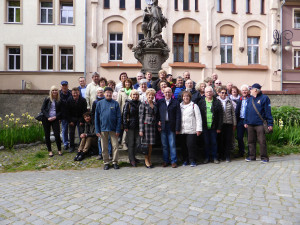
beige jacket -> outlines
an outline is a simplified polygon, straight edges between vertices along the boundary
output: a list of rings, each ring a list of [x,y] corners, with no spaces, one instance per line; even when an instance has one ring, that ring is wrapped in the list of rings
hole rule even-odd
[[[123,109],[125,105],[125,103],[127,99],[131,99],[129,95],[128,97],[124,90],[124,88],[121,88],[118,93],[118,95],[117,102],[118,102],[120,107],[121,113],[123,113]]]
[[[100,86],[92,81],[91,83],[87,85],[86,92],[86,98],[85,96],[87,103],[87,109],[90,109],[91,111],[93,103],[96,99],[97,95],[97,90]]]

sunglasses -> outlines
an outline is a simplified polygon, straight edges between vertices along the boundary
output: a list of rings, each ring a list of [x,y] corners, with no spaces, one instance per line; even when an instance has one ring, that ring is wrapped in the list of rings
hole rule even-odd
[[[221,94],[226,94],[226,92],[221,92]]]
[[[223,84],[221,83],[214,83],[217,84]]]

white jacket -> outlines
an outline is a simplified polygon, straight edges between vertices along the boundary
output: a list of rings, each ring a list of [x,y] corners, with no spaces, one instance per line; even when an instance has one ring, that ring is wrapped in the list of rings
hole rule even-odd
[[[182,118],[181,125],[181,134],[196,134],[197,131],[201,131],[202,133],[202,120],[199,107],[198,106],[198,105],[192,102],[191,101],[188,105],[184,105],[183,101],[180,105]]]
[[[97,90],[100,86],[97,84],[96,84],[92,81],[91,83],[87,85],[86,92],[86,98],[85,96],[87,103],[87,109],[92,109],[93,102],[96,100],[97,96]]]

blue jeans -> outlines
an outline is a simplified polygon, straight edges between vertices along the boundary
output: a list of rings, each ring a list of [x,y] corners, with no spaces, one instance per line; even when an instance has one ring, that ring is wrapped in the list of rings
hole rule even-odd
[[[175,136],[176,136],[175,132],[171,131],[170,128],[169,124],[167,121],[165,125],[165,130],[161,131],[161,139],[163,150],[163,161],[167,163],[170,163],[169,156],[169,151],[170,153],[171,163],[175,163],[177,162],[177,158],[175,140]]]
[[[205,146],[205,159],[208,159],[209,161],[210,155],[211,155],[214,160],[217,159],[217,134],[216,130],[210,129],[204,129],[203,131]]]
[[[111,156],[112,153],[112,148],[111,139],[109,136],[108,143],[108,151]],[[100,155],[102,155],[101,138],[99,136],[98,141],[99,156]]]
[[[62,134],[62,138],[64,146],[68,146],[68,126],[69,124],[67,120],[63,119],[61,121]]]

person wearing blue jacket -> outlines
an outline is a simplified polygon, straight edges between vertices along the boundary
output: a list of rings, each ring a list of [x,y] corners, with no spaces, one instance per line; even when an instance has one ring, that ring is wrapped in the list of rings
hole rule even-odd
[[[159,131],[161,131],[161,139],[163,150],[163,167],[167,167],[170,162],[169,157],[169,151],[170,155],[172,168],[177,168],[177,158],[175,140],[176,134],[179,134],[181,130],[181,113],[180,104],[176,99],[171,98],[172,94],[171,88],[167,87],[164,91],[165,98],[159,100],[157,104],[158,106],[158,111],[157,116],[158,120]]]
[[[258,140],[260,146],[261,162],[264,163],[269,163],[269,158],[267,152],[266,138],[263,125],[263,121],[261,119],[253,106],[253,104],[255,105],[262,118],[267,121],[269,131],[273,131],[273,118],[271,112],[271,103],[269,97],[261,93],[261,85],[256,83],[252,85],[250,91],[251,97],[247,100],[247,104],[245,112],[244,125],[248,130],[248,137],[249,155],[246,159],[247,162],[256,160],[256,141]]]
[[[113,90],[109,87],[104,88],[104,93],[105,99],[98,102],[96,107],[95,114],[95,121],[96,135],[101,138],[102,142],[102,152],[104,163],[104,170],[108,170],[109,168],[108,140],[110,136],[112,146],[113,154],[113,158],[112,160],[114,169],[119,169],[118,162],[118,137],[121,131],[121,113],[120,108],[118,102],[112,99]]]

